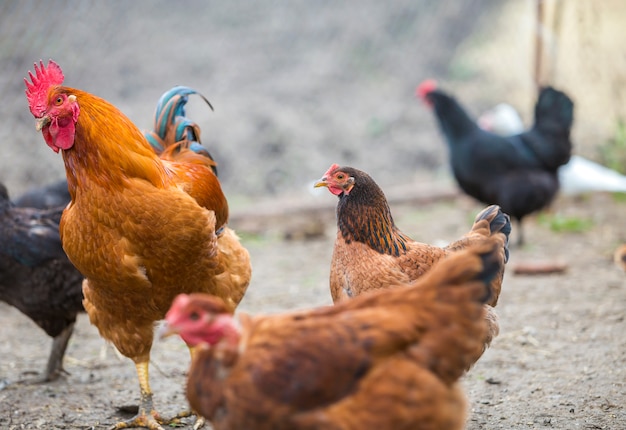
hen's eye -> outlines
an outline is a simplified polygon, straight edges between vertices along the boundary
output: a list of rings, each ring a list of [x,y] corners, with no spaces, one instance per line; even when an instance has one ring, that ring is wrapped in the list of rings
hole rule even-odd
[[[189,316],[190,320],[195,321],[199,320],[200,319],[200,315],[196,312],[192,312]]]
[[[344,179],[344,175],[342,174],[338,174],[337,177],[337,179],[342,180]]]

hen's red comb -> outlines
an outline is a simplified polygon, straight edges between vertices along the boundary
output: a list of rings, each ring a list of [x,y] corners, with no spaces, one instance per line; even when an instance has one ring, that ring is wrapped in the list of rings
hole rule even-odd
[[[336,164],[332,164],[323,177],[325,178],[330,176],[333,171],[340,167],[339,165],[335,163]]]
[[[32,83],[25,78],[24,79],[26,86],[26,96],[28,100],[31,113],[37,118],[41,117],[47,105],[47,92],[50,87],[63,84],[64,76],[60,66],[52,60],[49,60],[47,68],[44,64],[42,60],[40,60],[39,68],[36,62],[34,65],[35,75],[29,71],[29,76]]]
[[[416,96],[422,99],[423,99],[431,92],[437,89],[437,82],[433,79],[428,79],[424,81],[416,88]]]

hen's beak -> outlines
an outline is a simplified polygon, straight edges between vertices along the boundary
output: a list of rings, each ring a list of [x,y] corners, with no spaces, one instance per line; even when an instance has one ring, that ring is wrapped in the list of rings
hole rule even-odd
[[[37,131],[41,131],[44,127],[50,123],[51,121],[50,117],[47,115],[36,120],[36,129]]]
[[[163,321],[160,327],[156,330],[156,335],[158,339],[162,339],[179,333],[175,326],[170,325],[167,321]]]
[[[324,177],[318,181],[314,184],[314,188],[323,187],[328,187],[329,183],[328,185],[327,179],[328,178]]]

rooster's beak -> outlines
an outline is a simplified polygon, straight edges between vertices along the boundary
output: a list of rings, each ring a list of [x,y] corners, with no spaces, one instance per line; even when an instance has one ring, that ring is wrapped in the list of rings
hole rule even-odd
[[[41,131],[44,127],[50,123],[51,121],[50,117],[46,115],[36,120],[36,129],[37,131]]]
[[[318,181],[314,184],[314,188],[323,187],[328,187],[329,183],[328,185],[327,179],[328,178],[324,177],[322,179]]]

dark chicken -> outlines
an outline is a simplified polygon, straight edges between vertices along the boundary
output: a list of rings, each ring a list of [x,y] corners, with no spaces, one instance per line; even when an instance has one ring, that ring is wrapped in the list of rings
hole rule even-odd
[[[62,248],[59,233],[59,223],[64,206],[46,210],[17,207],[10,202],[6,187],[0,183],[0,264],[0,299],[21,311],[53,338],[53,342],[47,365],[41,380],[45,382],[55,380],[64,373],[63,359],[78,313],[83,312],[82,276],[69,260]]]
[[[566,94],[551,87],[542,88],[535,106],[534,124],[528,131],[512,136],[500,136],[484,130],[472,119],[454,97],[438,89],[433,80],[426,80],[417,89],[417,94],[434,112],[441,131],[448,145],[451,168],[458,185],[465,193],[483,203],[500,205],[503,211],[518,221],[519,229],[518,244],[524,244],[522,221],[527,215],[547,207],[553,200],[559,188],[558,168],[569,161],[572,149],[570,133],[573,122],[574,104]]]
[[[71,197],[69,193],[66,178],[53,183],[39,187],[37,187],[27,190],[26,192],[14,199],[14,204],[17,206],[44,209],[66,206],[70,201]]]

